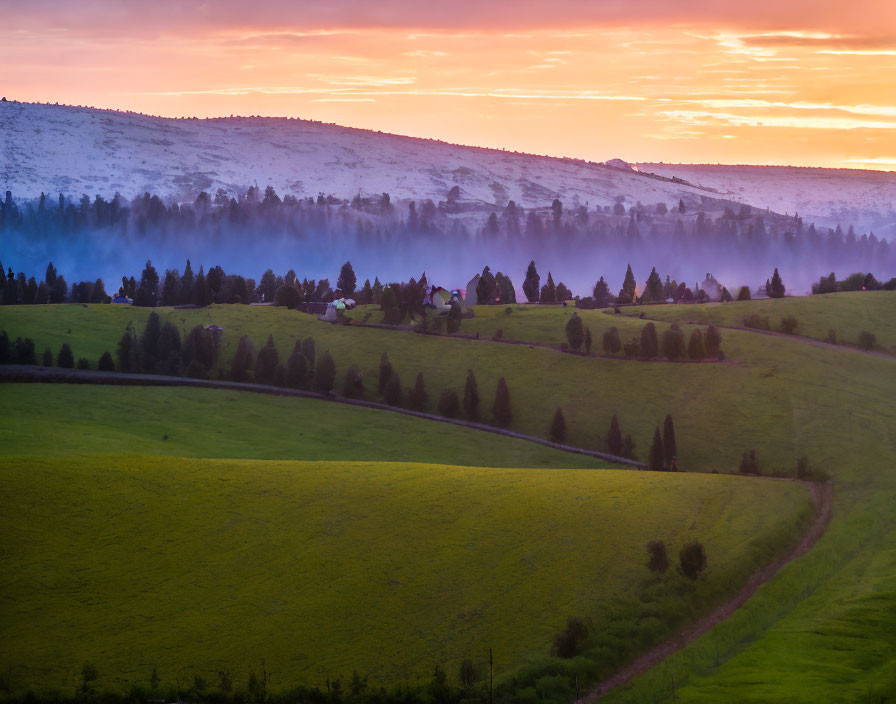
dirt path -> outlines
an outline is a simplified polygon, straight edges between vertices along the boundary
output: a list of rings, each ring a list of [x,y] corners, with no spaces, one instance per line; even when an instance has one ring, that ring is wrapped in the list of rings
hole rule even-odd
[[[460,426],[535,443],[559,450],[601,459],[613,464],[633,466],[640,469],[647,468],[644,463],[606,453],[555,443],[539,437],[528,435],[481,423],[427,413],[365,400],[347,398],[334,393],[325,394],[304,390],[257,384],[158,375],[92,371],[30,365],[0,365],[0,383],[56,383],[130,386],[169,386],[192,387],[249,392],[273,395],[309,398],[392,412]]]
[[[668,656],[682,649],[708,631],[714,626],[730,617],[764,584],[776,575],[784,566],[807,553],[825,531],[832,516],[833,504],[833,487],[831,483],[803,482],[809,489],[814,507],[813,522],[799,543],[772,563],[756,571],[733,599],[717,607],[714,611],[680,632],[674,637],[654,647],[614,675],[596,685],[592,690],[579,700],[576,704],[591,704],[601,696],[639,676],[657,665]]]

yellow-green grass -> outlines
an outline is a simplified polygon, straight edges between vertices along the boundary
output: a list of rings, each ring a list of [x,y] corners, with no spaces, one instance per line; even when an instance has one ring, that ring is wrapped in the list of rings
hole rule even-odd
[[[521,346],[430,337],[392,331],[329,326],[297,313],[234,306],[162,314],[221,322],[230,350],[243,329],[259,344],[272,332],[282,352],[296,336],[313,335],[319,347],[332,349],[340,375],[352,361],[360,364],[368,379],[375,375],[380,353],[387,349],[406,386],[421,369],[431,394],[445,385],[461,386],[467,368],[475,368],[486,407],[498,376],[506,376],[510,389],[515,429],[544,435],[554,407],[565,407],[571,443],[600,449],[612,413],[618,413],[625,431],[633,433],[643,458],[654,428],[668,412],[674,416],[681,464],[689,470],[734,470],[744,449],[755,448],[764,471],[792,472],[800,454],[834,478],[835,510],[829,530],[809,554],[785,569],[729,620],[616,697],[636,701],[662,699],[673,676],[682,697],[698,701],[819,701],[867,698],[869,691],[896,690],[893,680],[896,597],[889,561],[896,550],[896,425],[892,403],[896,395],[896,367],[891,360],[815,346],[803,340],[724,329],[723,350],[737,365],[682,365],[585,358]],[[39,348],[69,340],[79,355],[78,343],[91,350],[112,349],[128,319],[148,314],[142,311],[48,306],[0,310],[0,329],[34,337]],[[837,317],[840,296],[822,296]]]
[[[4,399],[0,425],[0,445],[5,456],[64,455],[75,453],[133,453],[214,458],[322,460],[367,460],[433,462],[478,466],[519,467],[600,468],[610,466],[601,460],[520,440],[405,415],[331,403],[322,400],[272,396],[242,392],[188,388],[90,386],[55,384],[9,384],[0,386]]]
[[[772,331],[781,331],[781,319],[792,315],[799,322],[795,334],[825,341],[831,329],[835,332],[838,343],[856,345],[861,332],[868,331],[876,335],[878,348],[889,353],[896,353],[896,291],[871,291],[867,292],[850,292],[811,296],[724,303],[642,306],[626,309],[626,312],[644,313],[647,318],[667,322],[691,322],[705,324],[712,323],[731,326],[743,326],[744,316],[752,314],[768,317]]]
[[[692,614],[737,585],[795,530],[807,504],[807,491],[799,484],[727,476],[608,471],[483,468],[387,462],[305,462],[77,455],[1,461],[0,503],[2,603],[0,666],[11,675],[11,689],[72,692],[84,661],[98,666],[101,689],[126,690],[132,683],[146,684],[154,666],[166,687],[200,674],[213,683],[223,669],[243,688],[250,668],[270,670],[274,689],[298,683],[317,685],[356,670],[379,684],[426,679],[437,662],[453,673],[465,656],[480,662],[493,647],[499,675],[546,658],[551,638],[570,614],[599,617],[608,601],[637,591],[649,579],[644,544],[655,537],[667,540],[673,550],[695,537],[705,543],[709,569],[694,591],[640,604],[642,638],[663,632],[656,615],[671,609]],[[686,581],[672,572],[664,578],[671,584]]]

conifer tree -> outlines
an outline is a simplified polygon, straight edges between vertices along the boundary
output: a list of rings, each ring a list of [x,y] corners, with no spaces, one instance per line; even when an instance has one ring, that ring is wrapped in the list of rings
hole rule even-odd
[[[684,339],[684,335],[677,324],[672,324],[670,329],[663,331],[662,338],[661,351],[666,358],[673,361],[684,357],[686,353]]]
[[[428,399],[428,395],[425,388],[423,373],[421,370],[417,375],[414,387],[408,391],[408,406],[413,410],[421,412],[425,410]]]
[[[445,389],[441,395],[438,402],[437,407],[439,414],[449,418],[454,418],[458,415],[460,408],[460,400],[456,389]]]
[[[553,417],[549,431],[549,439],[551,442],[560,443],[564,442],[566,438],[566,424],[562,408],[558,407]]]
[[[615,413],[612,418],[609,430],[606,439],[608,451],[611,455],[621,456],[623,438],[617,416]]]
[[[98,360],[97,369],[104,372],[115,371],[115,365],[111,354],[107,351],[105,351]]]
[[[661,471],[664,466],[664,448],[662,439],[659,428],[657,425],[648,457],[648,469],[654,471]]]
[[[382,353],[379,367],[378,388],[379,395],[383,395],[386,387],[393,375],[394,371],[386,352]]]
[[[249,370],[253,368],[253,364],[255,355],[255,350],[248,335],[244,335],[240,338],[235,355],[231,362],[230,376],[233,381],[240,382],[244,382],[248,380],[249,374]]]
[[[505,378],[501,377],[498,382],[492,412],[494,421],[498,426],[503,427],[509,426],[512,418],[508,387]]]
[[[346,373],[343,386],[343,396],[350,398],[363,398],[363,376],[357,364],[352,364]]]
[[[138,343],[132,326],[130,323],[125,332],[119,341],[117,348],[117,355],[118,361],[117,368],[120,372],[127,373],[134,373],[138,371],[137,350]]]
[[[54,359],[52,351],[49,347],[46,347],[42,355],[42,360],[41,365],[47,367],[54,366]]]
[[[270,334],[267,343],[258,353],[255,363],[254,381],[259,384],[274,385],[276,382],[276,375],[279,364],[279,355],[272,336]]]
[[[394,406],[400,406],[402,402],[402,390],[399,373],[393,371],[385,385],[383,394],[385,402],[389,405]]]
[[[319,393],[324,394],[329,394],[334,387],[336,374],[335,363],[333,358],[328,349],[318,362],[315,369],[314,382],[314,390]]]
[[[744,301],[751,300],[750,290],[748,286],[742,286],[739,291],[737,299],[739,301]]]
[[[352,267],[350,261],[346,261],[340,271],[337,281],[337,287],[341,292],[344,297],[351,297],[356,288],[357,282],[356,276]]]
[[[463,402],[463,406],[466,417],[470,420],[474,421],[478,420],[479,414],[479,400],[478,387],[475,375],[472,369],[468,369],[465,385]]]
[[[630,434],[626,434],[622,440],[621,456],[633,460],[637,460],[637,457],[635,453],[635,442]]]
[[[159,352],[158,345],[162,327],[159,315],[154,310],[148,318],[143,332],[140,339],[140,344],[138,352],[138,358],[141,369],[147,373],[155,373],[159,358]]]
[[[598,308],[604,308],[609,306],[611,302],[611,296],[609,288],[602,275],[599,280],[595,285],[593,292],[593,296],[595,304]]]
[[[527,269],[525,279],[523,285],[523,290],[529,303],[533,303],[539,301],[540,285],[540,278],[537,271],[534,260],[530,262]]]
[[[380,304],[383,291],[383,287],[377,276],[375,280],[371,290],[372,290],[372,298],[371,303],[376,304]]]
[[[663,459],[667,467],[671,467],[673,462],[677,456],[677,447],[673,422],[671,414],[668,414],[664,421],[664,425],[662,442],[663,448]]]
[[[642,330],[640,340],[640,350],[642,355],[649,359],[655,358],[658,354],[659,348],[655,325],[652,322],[645,325]]]
[[[702,360],[706,357],[702,331],[698,329],[694,329],[691,333],[688,344],[688,355],[690,359],[696,361]]]
[[[57,366],[61,368],[66,368],[70,369],[74,367],[75,362],[72,350],[68,343],[63,343],[57,357]]]
[[[552,278],[551,272],[549,272],[546,284],[542,288],[540,294],[540,301],[543,303],[552,303],[556,302],[556,288]]]
[[[718,330],[714,325],[710,324],[704,336],[704,344],[706,357],[710,359],[718,359],[721,351],[721,335]]]
[[[591,353],[593,343],[592,334],[589,327],[585,327],[585,339],[584,341],[586,354],[590,355]]]
[[[315,360],[315,342],[313,338],[307,337],[302,342],[302,352],[307,361],[309,370],[314,368]]]
[[[178,297],[178,303],[182,305],[191,304],[193,292],[194,278],[190,260],[188,259],[185,266],[183,274],[180,281],[180,291]]]
[[[577,352],[584,342],[584,327],[581,319],[575,311],[568,321],[565,327],[565,332],[569,348]]]
[[[371,304],[373,301],[373,291],[369,279],[366,279],[362,288],[357,297],[359,304],[364,305]]]
[[[179,330],[172,322],[166,321],[162,328],[158,341],[158,360],[157,371],[162,374],[173,376],[179,376],[181,371],[181,339]]]
[[[642,296],[643,302],[655,302],[663,300],[663,285],[659,275],[653,267],[646,283],[645,289]]]
[[[303,345],[300,340],[296,340],[293,350],[287,361],[285,384],[290,388],[303,389],[308,387],[308,362],[303,350]]]
[[[627,268],[622,288],[619,293],[618,300],[619,303],[633,303],[637,285],[630,263]]]
[[[604,333],[602,343],[603,350],[605,354],[616,354],[621,350],[622,346],[618,331],[616,326],[612,327]]]
[[[770,283],[767,283],[767,295],[772,298],[782,298],[785,294],[785,287],[776,266],[772,277]]]

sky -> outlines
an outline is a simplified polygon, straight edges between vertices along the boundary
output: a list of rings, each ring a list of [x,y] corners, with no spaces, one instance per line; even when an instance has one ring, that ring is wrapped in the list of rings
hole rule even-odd
[[[756,0],[744,3],[716,0],[519,0],[515,2],[387,0],[237,2],[42,0],[0,1],[0,91],[9,99],[122,109],[166,116],[266,115],[296,117],[472,145],[596,160],[798,165],[896,170],[896,3],[891,0]]]

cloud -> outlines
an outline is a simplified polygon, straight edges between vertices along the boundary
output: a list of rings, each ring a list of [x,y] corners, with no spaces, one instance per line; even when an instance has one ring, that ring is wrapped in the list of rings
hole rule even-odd
[[[806,129],[851,130],[859,129],[882,130],[896,129],[896,121],[890,122],[837,117],[777,115],[752,116],[718,112],[702,111],[672,110],[663,112],[669,119],[689,125],[700,126],[726,125],[740,127],[767,127]]]

